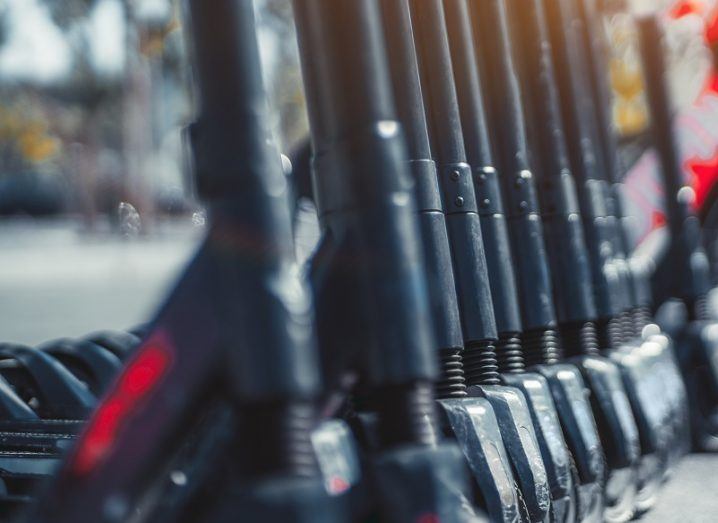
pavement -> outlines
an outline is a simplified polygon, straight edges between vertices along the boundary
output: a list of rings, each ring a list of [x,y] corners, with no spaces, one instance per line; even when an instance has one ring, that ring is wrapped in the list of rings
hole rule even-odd
[[[127,329],[149,320],[170,286],[192,254],[202,230],[188,222],[157,224],[149,236],[112,234],[104,226],[90,232],[73,221],[45,221],[15,220],[0,222],[0,340],[33,344],[57,337],[83,335],[98,329]]]
[[[706,454],[692,454],[683,459],[663,489],[655,506],[639,520],[643,523],[715,523],[718,519],[718,456]]]
[[[49,221],[14,220],[0,222],[0,340],[36,344],[57,337],[83,335],[98,329],[125,329],[146,322],[159,304],[198,244],[203,229],[190,220],[154,224],[150,235],[123,235],[110,232],[106,226],[91,232],[71,220]],[[640,519],[645,523],[713,523],[718,521],[718,455],[691,455],[684,459],[664,488],[655,507]]]

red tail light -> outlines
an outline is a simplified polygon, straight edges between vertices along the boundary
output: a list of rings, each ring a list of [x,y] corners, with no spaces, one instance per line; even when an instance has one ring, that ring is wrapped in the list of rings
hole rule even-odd
[[[111,451],[124,423],[141,402],[155,389],[169,368],[172,360],[173,352],[166,336],[160,333],[147,340],[127,366],[111,391],[105,398],[89,422],[71,461],[71,469],[75,474],[84,475],[92,471]]]

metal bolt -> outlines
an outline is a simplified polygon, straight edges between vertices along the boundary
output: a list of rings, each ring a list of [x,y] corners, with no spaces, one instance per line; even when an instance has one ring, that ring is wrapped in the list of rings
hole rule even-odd
[[[458,207],[463,207],[464,201],[463,197],[460,196],[455,199],[455,205]]]
[[[516,187],[520,187],[523,182],[532,178],[532,175],[530,171],[524,170],[519,173],[519,174],[515,181],[515,183]]]
[[[455,170],[451,172],[450,176],[451,180],[456,181],[458,181],[460,177],[460,172],[456,170]]]
[[[481,204],[483,208],[488,208],[490,205],[490,199],[487,198],[487,199],[482,200]]]
[[[170,479],[175,485],[180,486],[185,486],[187,483],[187,477],[184,472],[179,470],[175,470],[170,473]]]
[[[692,187],[688,186],[684,186],[679,189],[676,199],[679,203],[683,204],[688,205],[692,204],[695,200],[696,196],[694,191]]]

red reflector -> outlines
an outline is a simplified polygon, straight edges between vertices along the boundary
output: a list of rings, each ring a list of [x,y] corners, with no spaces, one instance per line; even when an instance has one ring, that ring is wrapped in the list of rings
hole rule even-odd
[[[173,352],[166,336],[162,332],[154,335],[144,343],[132,360],[126,367],[113,388],[96,410],[80,440],[71,463],[71,468],[75,474],[82,475],[86,474],[96,467],[112,450],[122,426],[137,406],[158,384],[170,366]]]
[[[132,364],[122,376],[119,386],[122,392],[130,396],[142,396],[148,392],[163,374],[167,366],[169,354],[160,346],[150,345],[142,352],[141,357]]]
[[[349,489],[351,485],[344,479],[337,476],[332,476],[329,482],[329,489],[330,494],[335,495],[341,494]]]

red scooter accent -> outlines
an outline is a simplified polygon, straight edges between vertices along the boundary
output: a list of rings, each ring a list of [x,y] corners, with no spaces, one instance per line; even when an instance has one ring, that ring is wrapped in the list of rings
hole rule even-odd
[[[161,331],[145,342],[117,380],[114,386],[94,414],[81,438],[71,459],[71,470],[77,475],[87,475],[111,452],[126,420],[141,407],[144,399],[155,390],[172,363],[174,353],[171,343],[166,335]]]

